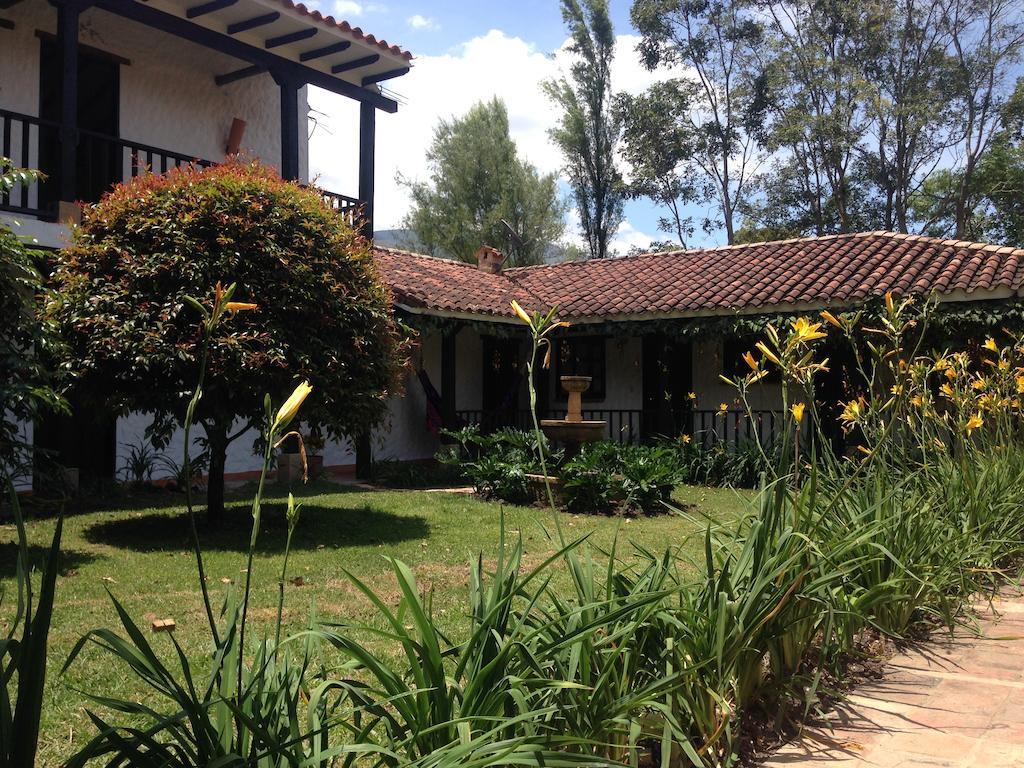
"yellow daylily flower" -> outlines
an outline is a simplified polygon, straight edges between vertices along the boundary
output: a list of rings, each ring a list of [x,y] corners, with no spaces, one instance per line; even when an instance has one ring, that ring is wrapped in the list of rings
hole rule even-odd
[[[988,337],[983,345],[985,349],[987,349],[993,352],[999,352],[998,347],[993,337]]]
[[[748,351],[743,354],[742,358],[750,368],[751,370],[756,371],[758,370],[758,362],[754,358],[750,351]]]
[[[718,410],[720,414],[725,414],[728,410],[728,404],[723,402],[724,403],[720,403],[719,408]]]
[[[275,418],[274,429],[278,430],[288,425],[296,415],[300,407],[306,398],[311,392],[312,388],[308,381],[304,381],[297,386],[293,392],[285,402],[279,409]]]
[[[690,443],[692,438],[689,434],[682,434],[680,438],[682,443],[684,444],[688,444]]]
[[[968,436],[970,436],[974,430],[980,428],[985,423],[980,413],[977,414],[972,415],[965,425],[965,429]]]
[[[532,321],[530,317],[517,301],[513,299],[511,302],[511,307],[520,319],[528,325],[532,326]]]
[[[985,390],[986,384],[985,379],[975,379],[971,384],[972,388],[977,391]]]
[[[845,331],[845,328],[838,318],[836,318],[833,314],[826,310],[820,313],[820,315],[825,321],[838,328]]]
[[[1021,376],[1016,377],[1016,385],[1018,393],[1024,393],[1024,375],[1019,375]]]
[[[230,312],[251,311],[258,309],[258,305],[254,303],[240,302],[228,302],[225,306],[226,311]]]
[[[921,407],[923,404],[923,400],[921,395],[915,395],[911,397],[910,402],[913,406],[917,407]]]
[[[863,410],[861,404],[861,400],[852,400],[844,404],[843,410],[840,416],[841,421],[851,424],[856,422],[863,416]]]
[[[955,396],[954,390],[952,388],[949,383],[943,383],[940,388],[940,393],[948,398],[953,399]]]
[[[890,315],[894,313],[894,303],[891,290],[885,293],[885,302],[886,310]]]
[[[781,363],[779,359],[764,343],[759,341],[755,344],[756,348],[763,353],[765,357],[777,365],[781,366]]]
[[[798,424],[801,423],[804,415],[805,408],[805,404],[803,402],[792,404],[790,411]]]
[[[811,323],[806,317],[802,317],[792,322],[792,328],[796,335],[798,341],[807,342],[819,339],[826,338],[827,334],[820,331],[821,323]]]
[[[697,398],[697,396],[695,392],[689,392],[687,395],[688,400],[692,402],[696,402]]]

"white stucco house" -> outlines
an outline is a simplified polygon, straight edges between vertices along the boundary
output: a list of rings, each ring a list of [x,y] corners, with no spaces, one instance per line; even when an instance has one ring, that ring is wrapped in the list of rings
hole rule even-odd
[[[588,374],[594,381],[584,397],[585,418],[607,420],[609,440],[632,441],[682,434],[735,445],[756,435],[771,436],[780,424],[780,382],[767,379],[752,394],[752,419],[735,406],[735,393],[719,377],[741,370],[740,355],[753,344],[750,320],[858,306],[885,293],[935,295],[946,305],[1019,299],[1024,289],[1024,249],[884,232],[867,232],[505,270],[500,253],[482,247],[477,265],[377,247],[379,273],[391,289],[396,313],[419,334],[402,393],[391,398],[387,419],[358,451],[346,441],[325,446],[324,467],[349,474],[372,457],[408,461],[430,459],[440,446],[439,427],[526,425],[528,418],[525,377],[526,336],[509,303],[545,311],[552,306],[573,325],[556,338],[552,368],[537,374],[541,415],[557,417],[566,407],[558,376]],[[183,162],[215,163],[240,150],[278,167],[284,177],[307,183],[311,177],[307,147],[307,87],[325,88],[359,101],[359,189],[323,193],[342,216],[362,208],[365,235],[372,237],[375,112],[398,110],[382,84],[409,71],[411,54],[350,25],[284,0],[0,0],[0,155],[47,173],[47,180],[0,198],[0,219],[44,247],[60,249],[77,214],[76,201],[93,202],[111,185],[141,172],[162,172]],[[144,414],[131,414],[98,426],[74,420],[38,426],[35,442],[57,452],[64,466],[78,466],[97,476],[116,477],[151,420]],[[228,476],[245,477],[261,465],[245,436],[230,445]],[[834,403],[844,393],[846,370],[836,349],[830,376],[822,378],[817,396]],[[165,450],[171,456],[181,455],[180,439]]]

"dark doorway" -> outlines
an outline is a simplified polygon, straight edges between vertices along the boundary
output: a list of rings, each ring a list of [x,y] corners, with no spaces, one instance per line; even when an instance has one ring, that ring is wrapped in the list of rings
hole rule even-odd
[[[689,396],[693,386],[692,343],[671,339],[661,334],[643,336],[642,354],[643,372],[643,438],[648,439],[658,436],[675,437],[683,433],[692,433],[692,407]]]
[[[505,426],[517,426],[519,396],[524,377],[520,367],[519,351],[520,343],[518,339],[483,336],[482,407],[484,412],[482,422],[485,429],[493,429]]]
[[[120,65],[115,59],[80,49],[78,60],[78,98],[77,123],[79,130],[75,192],[76,200],[94,202],[115,183],[121,181],[122,155],[120,145],[109,139],[119,137]],[[58,40],[44,36],[40,41],[40,116],[43,121],[61,121],[62,66]],[[55,212],[60,190],[60,135],[58,129],[51,127],[40,132],[39,163],[47,178],[40,188],[40,207]]]

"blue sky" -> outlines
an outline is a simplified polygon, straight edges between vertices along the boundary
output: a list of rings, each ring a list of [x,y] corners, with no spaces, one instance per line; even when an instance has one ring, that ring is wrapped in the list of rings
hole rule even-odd
[[[385,0],[319,0],[311,5],[410,50],[415,56],[413,72],[388,84],[404,101],[397,114],[378,117],[377,228],[397,227],[407,208],[408,196],[395,177],[424,178],[428,173],[423,156],[438,119],[464,113],[475,102],[499,94],[508,104],[512,134],[523,154],[543,171],[557,171],[561,160],[546,135],[557,114],[539,91],[539,81],[557,74],[566,56],[554,56],[567,40],[557,0],[515,0],[508,2]],[[352,102],[321,91],[311,91],[310,102],[316,122],[310,145],[311,168],[327,189],[354,194],[356,119]],[[633,50],[638,39],[628,21],[630,2],[612,0],[611,9],[619,41],[614,77],[616,88],[638,93],[659,77],[643,71]],[[621,252],[663,237],[657,231],[657,209],[646,200],[627,203],[625,221],[616,244]],[[569,218],[566,236],[579,242],[575,217]]]

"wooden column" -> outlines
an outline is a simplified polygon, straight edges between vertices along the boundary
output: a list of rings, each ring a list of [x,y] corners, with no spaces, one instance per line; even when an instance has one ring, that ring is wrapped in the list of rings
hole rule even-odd
[[[280,172],[283,179],[290,180],[299,180],[299,135],[298,92],[303,84],[292,75],[279,72],[274,72],[273,76],[279,87],[280,95],[281,119],[281,163]]]
[[[77,121],[78,113],[79,20],[81,11],[89,5],[78,0],[62,0],[55,3],[57,10],[57,32],[61,61],[62,78],[61,82],[60,171],[60,183],[59,196],[61,201],[72,202],[77,198],[77,147],[79,138]]]
[[[360,105],[359,155],[359,171],[358,198],[363,204],[363,235],[368,239],[373,239],[375,152],[375,122],[376,108],[371,104],[362,101]]]
[[[444,428],[451,429],[456,429],[456,340],[458,327],[445,331],[442,336],[441,361],[441,381],[442,421]]]

